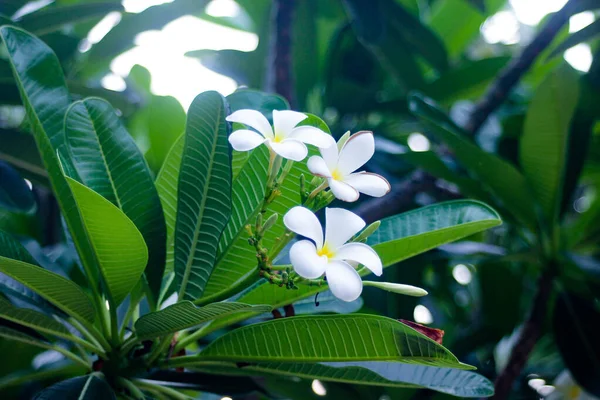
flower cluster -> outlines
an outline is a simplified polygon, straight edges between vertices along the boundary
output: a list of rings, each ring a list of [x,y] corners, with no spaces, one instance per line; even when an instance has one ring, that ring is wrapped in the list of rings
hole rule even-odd
[[[273,111],[273,127],[260,112],[253,110],[238,110],[227,117],[228,121],[242,124],[251,129],[236,129],[228,139],[236,151],[249,151],[263,144],[269,148],[271,155],[271,168],[280,168],[282,159],[302,162],[308,155],[306,144],[318,146],[321,156],[311,156],[307,163],[308,170],[317,178],[323,180],[308,197],[312,199],[326,190],[338,199],[347,202],[357,201],[361,193],[379,198],[390,192],[390,185],[386,179],[379,175],[358,170],[372,158],[375,150],[373,133],[364,131],[351,135],[347,133],[336,143],[331,135],[313,126],[299,124],[309,117],[305,114],[293,111]],[[382,274],[383,267],[381,259],[374,249],[358,240],[364,239],[365,231],[357,237],[366,225],[364,220],[352,212],[341,208],[325,208],[326,227],[324,231],[315,214],[305,205],[292,208],[284,217],[284,224],[288,230],[307,238],[293,243],[289,254],[294,273],[303,279],[311,282],[324,276],[331,291],[336,297],[344,301],[352,301],[358,298],[362,291],[363,283],[357,268],[360,264],[378,276]],[[389,283],[369,282],[370,286],[377,286],[387,290],[417,296],[427,294],[423,289]],[[285,279],[271,277],[271,282],[293,286],[294,281],[285,273]],[[258,247],[259,263],[265,261],[264,252]],[[258,233],[252,243],[260,243],[260,227],[256,226]],[[272,199],[273,187],[267,194],[264,199]],[[271,176],[277,176],[278,171],[269,171]],[[262,271],[264,277],[269,271]],[[326,197],[328,203],[332,197]]]

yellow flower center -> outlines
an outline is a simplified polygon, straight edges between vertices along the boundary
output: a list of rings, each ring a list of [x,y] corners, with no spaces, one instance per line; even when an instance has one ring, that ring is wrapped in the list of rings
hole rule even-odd
[[[273,142],[278,143],[282,142],[284,139],[285,138],[281,135],[275,135],[274,140],[273,138]]]
[[[341,172],[337,169],[335,169],[331,174],[333,179],[338,181],[342,180],[343,176]]]
[[[328,258],[332,258],[334,255],[334,253],[328,246],[326,242],[321,249],[317,251],[318,256],[325,256]]]

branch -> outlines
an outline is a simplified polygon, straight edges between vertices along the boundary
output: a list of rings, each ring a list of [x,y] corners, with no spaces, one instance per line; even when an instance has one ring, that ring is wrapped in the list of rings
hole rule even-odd
[[[538,287],[529,316],[522,328],[517,342],[513,348],[507,366],[497,378],[495,384],[495,393],[492,400],[502,400],[507,398],[512,388],[514,382],[520,374],[526,363],[532,350],[542,334],[542,328],[546,314],[547,306],[552,289],[555,268],[552,265],[543,272],[538,281]]]
[[[547,23],[544,27],[529,44],[525,47],[520,55],[512,60],[488,89],[482,99],[477,103],[466,124],[466,130],[474,135],[477,132],[487,119],[504,101],[510,92],[532,65],[541,52],[546,49],[563,26],[567,23],[575,8],[579,0],[569,0],[562,9],[552,15]]]
[[[275,0],[274,5],[272,47],[272,74],[268,75],[275,79],[269,86],[277,93],[287,99],[293,109],[295,101],[294,92],[294,80],[292,71],[292,23],[296,2],[296,0]]]

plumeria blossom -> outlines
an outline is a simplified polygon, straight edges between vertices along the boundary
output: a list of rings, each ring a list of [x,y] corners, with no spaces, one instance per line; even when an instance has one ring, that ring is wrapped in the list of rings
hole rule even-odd
[[[301,161],[307,156],[308,150],[305,143],[320,147],[328,147],[336,144],[332,136],[315,127],[309,126],[296,126],[309,116],[299,112],[286,110],[282,111],[273,110],[273,128],[266,117],[258,111],[246,109],[242,109],[234,112],[225,119],[230,122],[240,123],[257,130],[240,129],[230,133],[229,142],[236,151],[249,151],[264,143],[274,152],[284,158],[296,161]]]
[[[357,215],[347,210],[339,208],[326,208],[326,222],[325,237],[323,237],[323,230],[319,221],[312,211],[299,205],[291,209],[284,217],[284,223],[288,229],[312,240],[300,240],[293,245],[290,250],[290,259],[295,272],[302,277],[308,279],[316,279],[325,274],[330,290],[339,299],[349,302],[358,298],[362,291],[363,284],[360,276],[352,265],[362,264],[378,276],[382,274],[382,263],[376,252],[369,246],[363,243],[345,243],[353,236],[365,227],[365,222]]]
[[[316,156],[309,158],[307,165],[310,171],[315,175],[326,178],[333,194],[340,200],[348,202],[356,201],[361,193],[376,197],[381,197],[388,193],[391,188],[389,182],[378,174],[363,172],[354,172],[370,160],[375,150],[373,133],[365,131],[361,131],[349,137],[339,150],[337,144],[326,148],[320,147],[322,157]]]

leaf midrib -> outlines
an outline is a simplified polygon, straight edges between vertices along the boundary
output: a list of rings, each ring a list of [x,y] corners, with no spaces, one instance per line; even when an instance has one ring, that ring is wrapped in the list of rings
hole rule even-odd
[[[207,196],[210,185],[210,181],[213,174],[214,166],[214,161],[216,154],[216,150],[218,143],[218,130],[222,108],[222,104],[221,102],[215,121],[215,125],[213,130],[213,134],[215,132],[210,159],[210,167],[208,171],[205,185],[203,189],[203,194],[200,206],[200,213],[195,226],[195,230],[192,245],[188,257],[179,295],[177,299],[182,300],[185,295],[193,261],[198,241],[198,237],[200,233],[200,229],[205,211],[205,205],[207,200]],[[185,148],[184,150],[184,156],[185,154]]]
[[[110,184],[114,194],[117,205],[119,209],[123,210],[122,203],[117,190],[114,184],[114,180],[104,153],[104,150],[98,134],[99,131],[96,125],[95,119],[91,116],[86,104],[83,101],[82,103],[88,115],[88,117],[92,124],[94,131],[95,135],[92,135],[98,144],[99,148],[99,151],[103,161],[103,165],[108,175]]]

